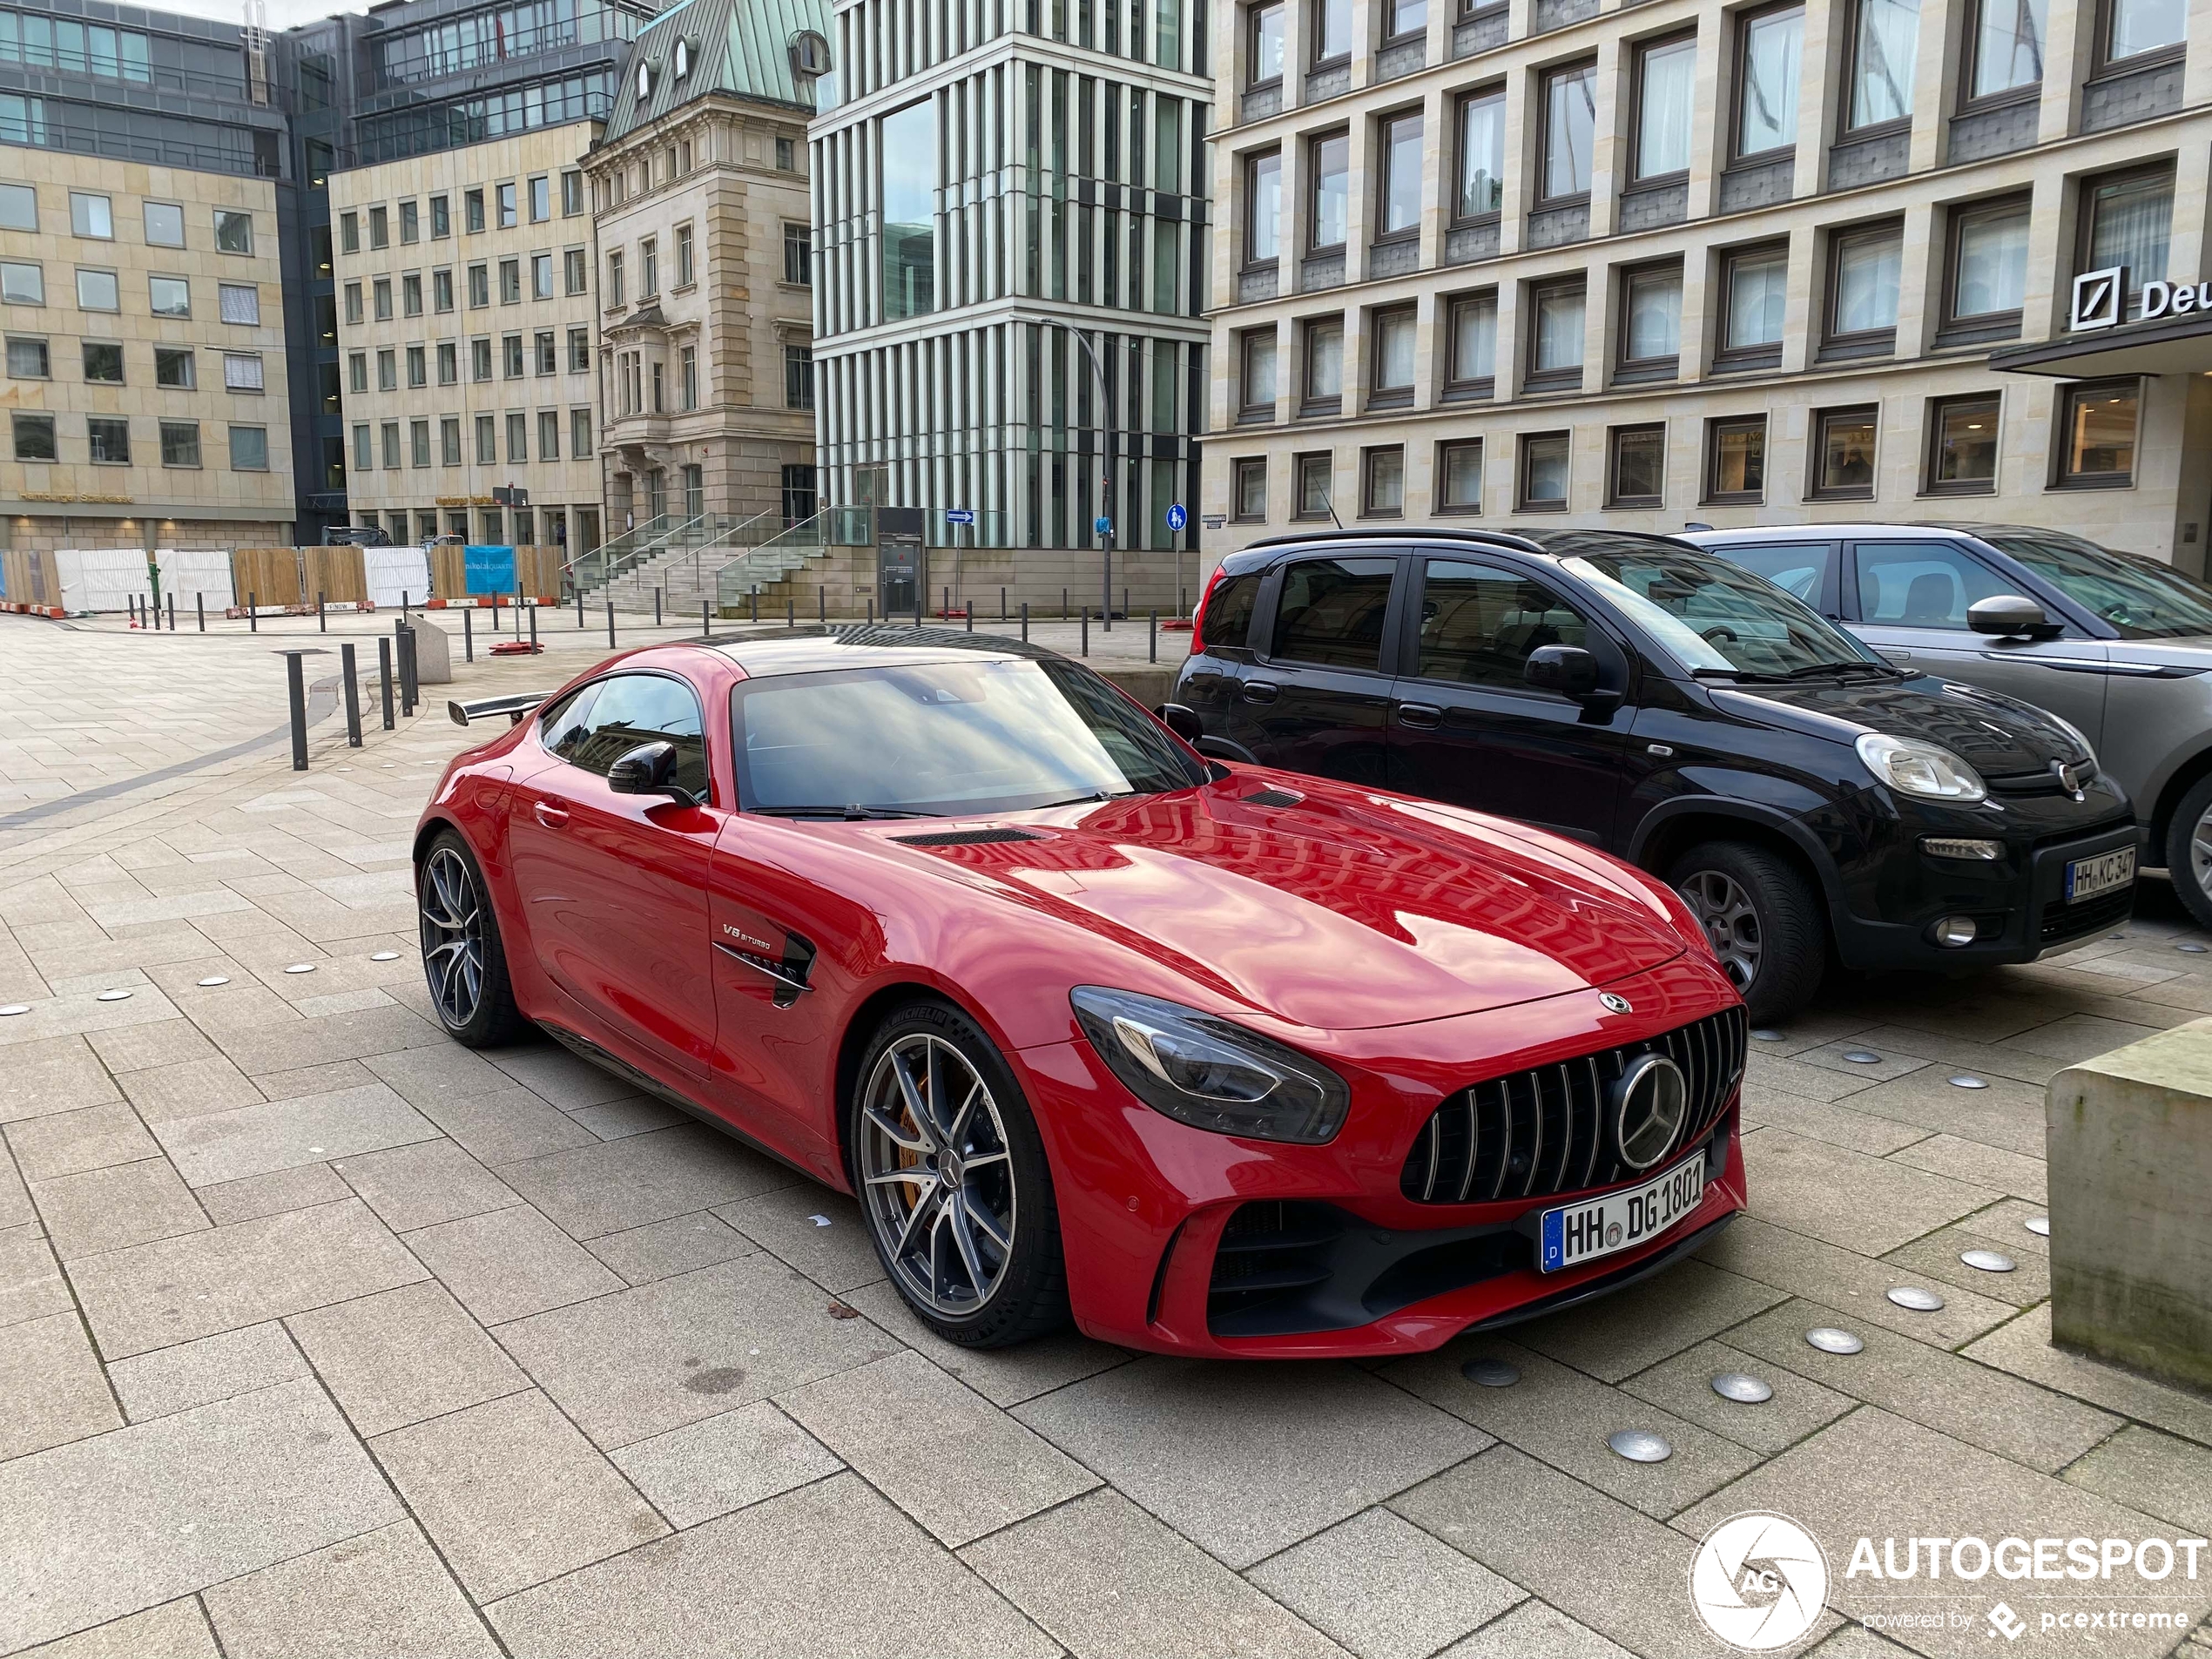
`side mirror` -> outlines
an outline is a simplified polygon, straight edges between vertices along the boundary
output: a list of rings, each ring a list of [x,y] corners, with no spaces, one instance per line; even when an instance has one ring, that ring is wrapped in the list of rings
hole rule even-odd
[[[665,795],[688,805],[697,804],[692,793],[673,782],[678,759],[674,745],[665,741],[658,741],[637,746],[615,760],[607,775],[609,787],[615,793],[634,795]]]
[[[2040,605],[2032,599],[2020,595],[2006,594],[1984,598],[1968,607],[1967,624],[1973,632],[1992,636],[2025,636],[2033,639],[2056,637],[2062,629],[2049,620]]]
[[[1554,691],[1579,700],[1599,691],[1598,664],[1594,656],[1583,647],[1547,644],[1533,651],[1524,664],[1524,682],[1534,688]]]
[[[1166,702],[1154,711],[1157,718],[1177,735],[1186,742],[1195,745],[1204,735],[1204,727],[1198,713],[1185,705]]]

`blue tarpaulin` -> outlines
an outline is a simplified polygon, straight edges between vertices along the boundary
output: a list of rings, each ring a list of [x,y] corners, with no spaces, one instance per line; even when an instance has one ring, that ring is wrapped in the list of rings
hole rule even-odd
[[[471,596],[503,594],[510,595],[516,592],[516,555],[513,546],[469,545],[464,548],[467,593]]]

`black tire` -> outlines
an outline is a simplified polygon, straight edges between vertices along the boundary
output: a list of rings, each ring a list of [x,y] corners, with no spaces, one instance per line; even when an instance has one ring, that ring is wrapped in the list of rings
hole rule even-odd
[[[1752,1022],[1763,1024],[1782,1021],[1803,1008],[1817,994],[1827,967],[1827,930],[1819,894],[1792,862],[1758,845],[1718,840],[1696,846],[1678,859],[1667,876],[1705,927],[1724,968],[1743,997]],[[1743,902],[1719,902],[1730,891]]]
[[[846,1107],[853,1184],[886,1274],[917,1318],[945,1340],[975,1349],[1011,1346],[1064,1326],[1070,1318],[1054,1182],[1033,1113],[1009,1067],[987,1035],[954,1005],[932,998],[917,998],[888,1014],[861,1058]],[[897,1076],[902,1064],[933,1115],[934,1133],[920,1130]],[[984,1089],[970,1111],[957,1112],[963,1076],[950,1053]],[[907,1105],[885,1123],[878,1104],[887,1097]],[[1002,1226],[1011,1248],[998,1249],[993,1230]],[[975,1296],[978,1267],[990,1283]]]
[[[531,1024],[516,1007],[504,956],[503,943],[481,867],[458,831],[444,826],[426,843],[415,869],[419,932],[433,1008],[443,1029],[462,1045],[476,1049],[502,1046],[519,1038]],[[455,964],[457,955],[475,964],[473,995],[462,995],[470,989],[465,964]],[[441,973],[442,965],[459,980],[449,982]]]
[[[2172,887],[2198,925],[2212,928],[2212,856],[2201,862],[2195,855],[2196,826],[2212,810],[2212,774],[2198,781],[2179,801],[2167,832],[2163,852]],[[2207,826],[2208,855],[2212,855],[2212,826]]]

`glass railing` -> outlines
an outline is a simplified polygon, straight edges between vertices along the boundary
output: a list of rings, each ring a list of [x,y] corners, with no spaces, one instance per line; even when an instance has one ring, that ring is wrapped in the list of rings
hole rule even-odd
[[[867,547],[874,544],[873,509],[865,506],[833,506],[786,529],[723,565],[716,576],[717,604],[725,608],[743,604],[754,588],[781,579],[809,559],[836,547]]]

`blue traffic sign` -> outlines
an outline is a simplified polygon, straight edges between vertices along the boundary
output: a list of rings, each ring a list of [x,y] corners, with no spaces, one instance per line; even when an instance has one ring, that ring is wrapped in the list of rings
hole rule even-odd
[[[1185,528],[1188,520],[1185,509],[1180,502],[1170,505],[1166,510],[1166,523],[1170,531],[1180,532]]]
[[[944,516],[948,523],[972,525],[975,521],[975,514],[973,509],[946,509]]]
[[[1109,516],[1102,514],[1096,518],[1094,523],[1095,532],[1101,536],[1110,536],[1113,529],[1113,522]]]

